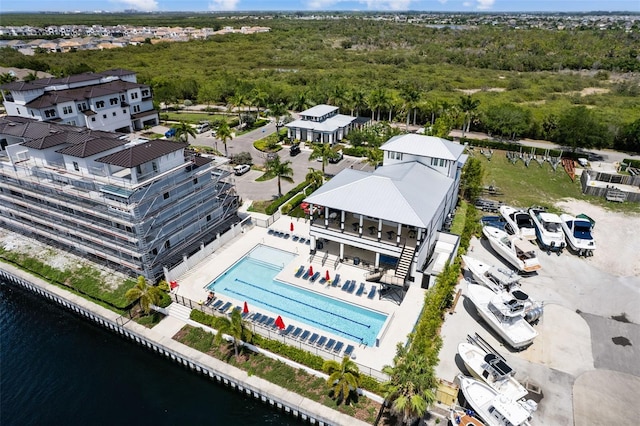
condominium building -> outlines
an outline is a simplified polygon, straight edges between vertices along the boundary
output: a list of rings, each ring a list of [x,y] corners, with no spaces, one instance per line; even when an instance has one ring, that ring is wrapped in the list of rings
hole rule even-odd
[[[163,266],[171,267],[237,222],[238,197],[232,184],[225,179],[230,174],[220,167],[227,159],[203,157],[189,151],[187,144],[164,140],[128,139],[125,135],[16,117],[1,117],[0,122],[0,226],[61,246],[91,259],[128,272],[131,276],[142,275],[151,280],[158,280],[163,274]]]
[[[46,78],[34,80],[30,82],[18,81],[0,85],[6,111],[9,116],[16,116],[83,127],[93,130],[113,131],[127,133],[159,124],[158,112],[154,109],[151,88],[146,85],[137,83],[135,72],[121,69],[115,69],[97,73],[87,73],[61,78]]]

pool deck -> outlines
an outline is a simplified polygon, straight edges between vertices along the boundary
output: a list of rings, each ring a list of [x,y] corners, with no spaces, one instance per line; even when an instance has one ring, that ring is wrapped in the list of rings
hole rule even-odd
[[[258,312],[275,317],[281,315],[286,325],[292,325],[344,343],[343,351],[349,344],[355,346],[352,359],[362,367],[380,371],[383,366],[392,364],[398,342],[406,342],[407,335],[412,331],[422,309],[425,290],[412,283],[400,305],[389,299],[379,299],[377,295],[372,299],[367,298],[372,285],[379,287],[379,283],[370,283],[365,280],[366,270],[349,264],[339,263],[333,269],[333,262],[327,262],[327,266],[322,266],[320,257],[316,256],[310,264],[310,246],[299,242],[268,234],[268,229],[255,226],[248,229],[241,235],[225,245],[177,279],[179,286],[174,292],[180,295],[196,301],[203,301],[208,294],[207,285],[246,254],[257,245],[261,244],[288,251],[298,255],[276,276],[277,280],[385,314],[391,318],[385,326],[386,330],[378,347],[361,345],[342,336],[332,334],[291,319],[281,313],[259,308]],[[328,284],[312,283],[302,278],[296,278],[295,273],[301,264],[307,268],[311,265],[323,277],[328,269],[331,279],[338,273],[342,284],[347,280],[356,280],[358,287],[361,282],[365,283],[365,290],[361,296],[343,291],[340,287],[332,287]],[[302,219],[298,220],[283,216],[269,228],[305,238],[309,238],[309,224]],[[333,352],[325,352],[314,347],[303,344],[293,338],[284,341],[310,350],[331,360],[336,356]],[[243,306],[244,301],[220,295],[221,299],[231,302],[235,306]],[[292,222],[294,226],[294,232],[289,231]]]

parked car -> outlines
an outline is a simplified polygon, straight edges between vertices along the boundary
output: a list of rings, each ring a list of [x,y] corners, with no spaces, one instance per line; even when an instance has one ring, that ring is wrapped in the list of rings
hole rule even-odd
[[[295,144],[290,147],[290,155],[293,156],[294,156],[300,153],[301,151],[300,144]]]
[[[210,130],[210,124],[207,122],[201,122],[197,125],[196,126],[196,132],[200,134]]]
[[[251,168],[251,166],[247,164],[242,164],[234,167],[234,174],[238,176],[242,175],[248,172]]]
[[[271,161],[275,159],[275,158],[279,156],[278,153],[274,152],[269,152],[266,157],[267,159],[267,161]]]
[[[167,138],[171,138],[175,136],[176,134],[176,130],[175,128],[171,128],[166,132],[165,133],[165,137]]]
[[[337,163],[343,159],[343,152],[341,151],[337,151],[335,156],[334,157],[330,157],[328,161],[330,162],[328,163],[333,163],[333,164]]]

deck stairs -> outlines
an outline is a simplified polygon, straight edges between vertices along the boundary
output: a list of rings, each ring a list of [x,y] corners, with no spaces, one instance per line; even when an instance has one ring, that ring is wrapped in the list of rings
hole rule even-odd
[[[403,281],[405,280],[411,268],[415,252],[415,247],[410,247],[405,245],[402,251],[396,267],[395,276]]]
[[[167,307],[170,317],[174,317],[186,322],[190,319],[191,310],[192,309],[188,307],[175,302],[173,302]]]

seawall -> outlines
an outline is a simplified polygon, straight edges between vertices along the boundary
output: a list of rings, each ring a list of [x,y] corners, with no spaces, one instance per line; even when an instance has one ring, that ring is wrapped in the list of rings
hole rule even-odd
[[[18,286],[41,296],[109,330],[181,365],[195,372],[206,376],[239,392],[255,398],[275,408],[311,424],[323,425],[366,425],[367,423],[341,413],[255,376],[249,376],[246,372],[182,344],[166,336],[128,320],[111,311],[63,289],[50,284],[11,265],[0,262],[0,277],[11,285]]]

